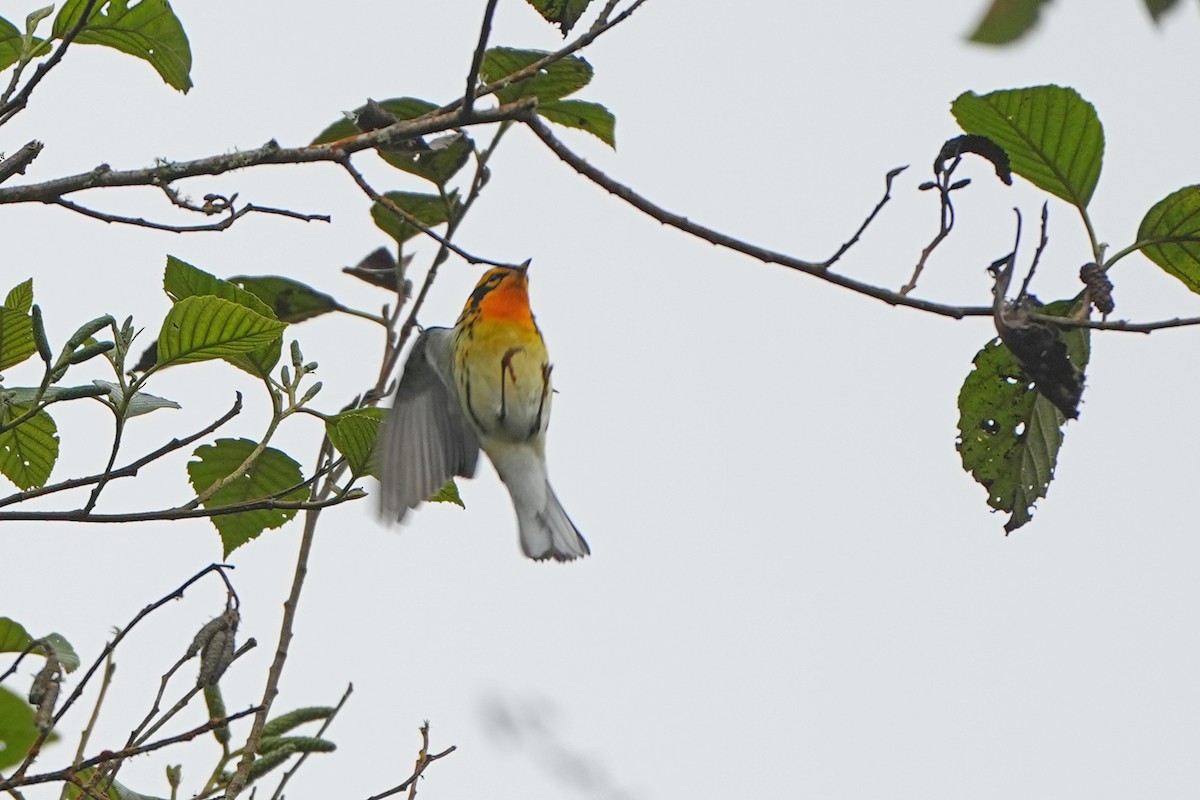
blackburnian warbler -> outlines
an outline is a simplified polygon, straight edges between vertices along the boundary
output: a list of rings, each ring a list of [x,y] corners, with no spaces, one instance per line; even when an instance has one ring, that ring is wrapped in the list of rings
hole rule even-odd
[[[473,477],[481,446],[510,492],[517,517],[521,548],[530,559],[567,561],[590,554],[589,547],[561,506],[548,481],[545,453],[545,439],[552,399],[551,370],[546,347],[529,305],[527,264],[519,268],[496,267],[485,273],[468,299],[454,328],[427,328],[415,342],[405,367],[380,443],[381,514],[397,520],[441,489],[452,476]]]

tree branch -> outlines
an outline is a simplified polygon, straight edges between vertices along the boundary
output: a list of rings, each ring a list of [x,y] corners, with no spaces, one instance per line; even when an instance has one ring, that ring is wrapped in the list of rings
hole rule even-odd
[[[957,306],[910,297],[888,289],[868,284],[828,270],[831,261],[819,262],[807,261],[751,244],[690,221],[685,217],[670,212],[638,194],[628,187],[615,181],[577,155],[559,141],[534,112],[527,112],[521,119],[558,157],[582,175],[654,219],[716,245],[744,254],[761,261],[787,267],[895,306],[904,306],[934,314],[959,319],[970,316],[991,316],[991,306]],[[834,257],[840,257],[844,250],[840,250]]]
[[[119,171],[103,164],[87,172],[43,182],[0,188],[0,205],[27,202],[57,203],[63,196],[88,189],[139,186],[164,186],[181,179],[206,175],[216,175],[260,165],[339,162],[349,154],[467,125],[484,124],[516,119],[536,104],[533,99],[524,99],[494,109],[474,110],[466,121],[457,113],[437,113],[413,120],[400,121],[390,126],[325,144],[285,148],[273,140],[254,150],[225,154],[181,162],[165,162],[149,168]]]

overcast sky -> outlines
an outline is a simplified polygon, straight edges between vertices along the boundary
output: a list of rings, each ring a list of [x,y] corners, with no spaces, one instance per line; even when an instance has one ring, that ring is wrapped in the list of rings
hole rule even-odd
[[[555,365],[556,395],[548,448],[553,485],[594,554],[575,564],[533,564],[520,556],[511,504],[489,465],[461,488],[468,508],[424,507],[399,531],[378,525],[370,500],[324,514],[277,708],[334,703],[350,681],[355,694],[329,733],[340,751],[308,760],[288,796],[366,798],[408,777],[422,719],[432,720],[433,748],[460,747],[425,773],[422,798],[676,798],[725,794],[765,798],[1185,798],[1200,787],[1195,492],[1196,331],[1096,335],[1080,419],[1069,424],[1056,479],[1030,524],[1010,537],[956,454],[957,393],[976,351],[995,334],[986,318],[957,322],[887,305],[696,241],[646,218],[577,175],[519,128],[503,141],[488,188],[459,235],[462,246],[499,261],[531,260],[531,295]],[[1198,8],[1188,2],[1156,29],[1139,2],[1054,3],[1023,45],[995,51],[964,42],[984,3],[742,4],[655,0],[585,53],[597,76],[577,97],[604,103],[617,115],[616,153],[582,132],[560,131],[579,154],[666,207],[735,236],[813,260],[829,256],[878,200],[887,170],[910,163],[882,217],[839,267],[856,278],[898,289],[937,225],[935,197],[916,190],[943,141],[958,132],[948,106],[959,93],[1055,83],[1074,87],[1095,105],[1106,129],[1106,159],[1091,209],[1101,239],[1124,247],[1152,203],[1200,177],[1195,148]],[[417,96],[441,103],[460,95],[484,2],[345,2],[310,15],[281,2],[177,4],[195,55],[191,94],[173,93],[146,64],[97,47],[75,47],[0,138],[7,153],[34,137],[47,146],[21,183],[83,171],[105,162],[122,169],[279,142],[301,145],[367,97]],[[181,184],[194,199],[211,192],[333,217],[333,225],[250,216],[225,233],[183,236],[107,226],[52,207],[5,207],[0,291],[31,276],[54,343],[103,312],[155,330],[168,307],[160,279],[167,253],[219,275],[286,274],[373,312],[386,296],[338,271],[388,240],[370,222],[367,201],[334,166],[270,168]],[[0,608],[38,634],[58,629],[90,660],[111,630],[222,554],[213,526],[197,522],[113,527],[8,524]],[[985,266],[1011,248],[1014,205],[1035,220],[1043,197],[1026,183],[1002,187],[985,163],[970,163],[955,235],[932,259],[916,295],[971,306],[991,302]],[[125,451],[131,458],[219,417],[241,388],[248,409],[220,435],[259,437],[268,414],[264,394],[244,373],[219,363],[168,369],[147,388],[185,406],[132,421]],[[150,705],[158,678],[223,602],[215,580],[150,619],[129,641],[96,746],[117,745]],[[231,673],[224,691],[231,710],[258,702],[301,532],[298,521],[234,553],[246,635],[260,643]],[[381,337],[363,320],[326,317],[291,328],[326,385],[315,405],[332,413],[374,381]],[[1198,299],[1139,255],[1115,269],[1117,317],[1144,320],[1200,314]],[[1076,213],[1052,201],[1050,245],[1032,290],[1044,299],[1074,295],[1088,248]],[[57,413],[64,448],[54,479],[94,472],[107,458],[111,421],[99,406],[75,404]],[[187,500],[184,451],[106,492],[102,511],[163,507]],[[163,765],[183,760],[187,791],[200,787],[216,746],[208,738],[173,757],[136,759],[120,779],[143,794],[166,795]],[[492,43],[554,50],[562,40],[521,1],[502,0]],[[451,259],[420,318],[424,324],[452,324],[479,271]],[[89,198],[109,211],[173,218],[159,194],[134,190]],[[313,419],[292,419],[282,439],[308,469],[322,430]],[[366,154],[357,158],[379,189],[424,188]],[[60,765],[75,745],[64,741],[38,763]],[[30,8],[0,0],[0,15],[19,21]],[[28,366],[4,376],[13,383],[37,380]]]

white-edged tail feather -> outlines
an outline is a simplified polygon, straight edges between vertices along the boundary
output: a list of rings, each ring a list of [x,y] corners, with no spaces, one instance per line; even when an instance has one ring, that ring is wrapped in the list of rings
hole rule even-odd
[[[549,484],[544,459],[532,444],[521,443],[487,451],[498,472],[510,492],[518,521],[521,549],[527,557],[536,560],[570,561],[590,554],[590,548],[566,513]]]

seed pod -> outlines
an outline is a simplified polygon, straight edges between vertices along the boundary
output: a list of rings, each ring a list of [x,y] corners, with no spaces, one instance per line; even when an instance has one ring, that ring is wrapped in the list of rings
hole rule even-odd
[[[304,723],[319,720],[327,719],[335,711],[333,707],[322,706],[318,707],[305,707],[288,712],[267,722],[263,730],[263,737],[277,737]]]
[[[86,361],[96,356],[109,351],[113,349],[115,345],[110,341],[100,341],[91,343],[72,353],[68,360],[68,364],[75,365]]]
[[[32,322],[34,339],[38,354],[46,364],[50,364],[53,357],[48,341],[44,325],[42,313],[39,305],[33,304],[31,311]]]
[[[192,643],[193,647],[203,634],[207,634],[207,639],[200,644],[200,666],[196,685],[203,687],[215,685],[232,662],[235,650],[235,635],[240,617],[236,609],[231,608],[205,627]],[[219,625],[212,625],[219,620]]]
[[[218,685],[212,684],[204,687],[203,691],[210,720],[221,720],[228,716],[221,691]],[[231,733],[228,725],[221,725],[213,729],[213,733],[218,742],[226,745],[231,739]]]
[[[1088,296],[1093,306],[1103,314],[1107,315],[1114,310],[1115,304],[1112,295],[1113,285],[1103,268],[1097,263],[1087,263],[1080,268],[1080,279],[1087,287]]]

